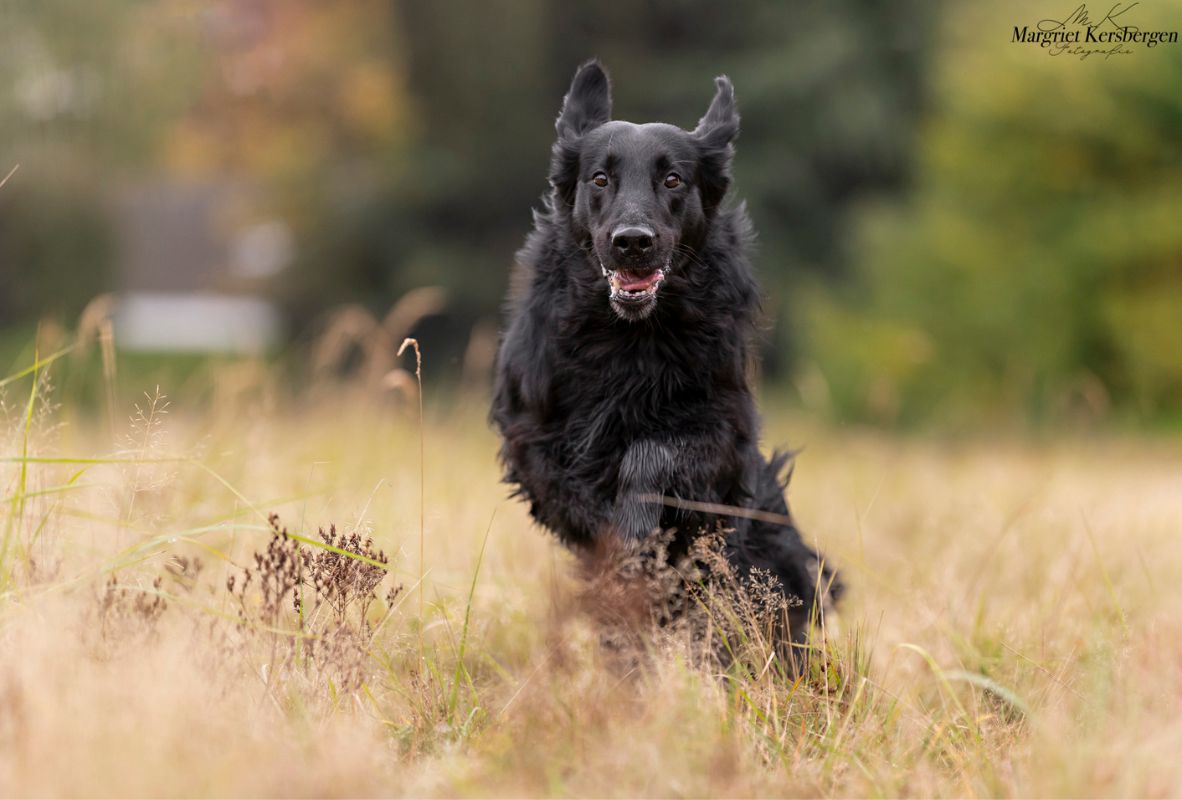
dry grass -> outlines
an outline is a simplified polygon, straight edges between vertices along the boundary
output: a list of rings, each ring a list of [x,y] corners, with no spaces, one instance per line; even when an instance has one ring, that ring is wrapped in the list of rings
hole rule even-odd
[[[285,401],[265,369],[240,365],[211,370],[210,381],[235,387],[201,410],[150,396],[116,437],[72,407],[54,408],[44,368],[5,385],[0,447],[0,789],[2,795],[1180,795],[1182,787],[1182,446],[1144,441],[978,442],[952,444],[829,430],[771,412],[767,439],[805,446],[791,491],[800,523],[843,569],[852,590],[809,679],[796,683],[749,657],[725,669],[703,666],[678,638],[653,635],[651,651],[628,671],[600,644],[600,630],[579,608],[570,562],[498,485],[494,439],[479,407],[426,416],[424,579],[419,579],[420,489],[418,414],[371,387]],[[268,513],[277,512],[290,535],[275,537]]]

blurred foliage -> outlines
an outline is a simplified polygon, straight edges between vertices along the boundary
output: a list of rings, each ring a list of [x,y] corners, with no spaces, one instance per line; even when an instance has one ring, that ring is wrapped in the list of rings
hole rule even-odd
[[[741,0],[726,5],[697,0],[521,0],[492,4],[474,0],[318,2],[314,0],[9,0],[0,9],[0,175],[18,162],[22,169],[0,192],[0,326],[25,325],[51,313],[66,323],[95,293],[129,287],[124,244],[129,194],[193,186],[229,189],[214,221],[220,236],[279,220],[295,241],[295,263],[275,276],[240,276],[206,288],[268,292],[281,304],[302,339],[321,336],[330,308],[353,302],[379,317],[411,289],[432,284],[448,290],[446,309],[416,324],[429,349],[428,369],[452,369],[474,330],[489,330],[498,314],[513,257],[545,188],[553,121],[575,65],[594,54],[613,74],[616,117],[692,126],[707,106],[716,73],[734,78],[744,123],[736,164],[737,196],[746,200],[761,236],[758,262],[775,331],[768,336],[767,375],[789,380],[806,405],[845,418],[895,424],[1032,419],[1159,418],[1182,413],[1182,225],[1178,133],[1182,128],[1182,48],[1172,44],[1109,59],[1058,57],[1008,41],[1012,25],[1031,23],[1028,5],[837,0],[791,4]],[[1135,8],[1141,27],[1179,27],[1163,6]]]
[[[65,0],[10,0],[0,5],[0,162],[0,174],[21,167],[0,193],[0,325],[50,315],[74,315],[97,294],[115,286],[118,254],[116,222],[107,202],[119,179],[127,174],[158,169],[157,147],[199,84],[196,44],[186,34],[186,20],[176,3],[145,4],[130,0],[108,0],[82,4]]]
[[[387,0],[326,4],[305,0],[220,0],[216,2],[105,0],[82,4],[66,0],[13,0],[0,5],[0,130],[4,166],[19,164],[21,169],[0,195],[0,287],[21,287],[0,301],[0,324],[11,324],[59,309],[72,314],[100,290],[129,287],[121,274],[121,231],[127,227],[120,200],[136,190],[208,185],[232,188],[237,202],[221,210],[215,235],[228,235],[250,224],[277,218],[284,220],[306,250],[320,257],[304,259],[318,280],[287,279],[268,289],[282,297],[308,297],[317,310],[365,291],[335,255],[314,247],[324,232],[373,206],[382,192],[395,183],[409,126],[403,115],[408,107],[393,8]],[[76,280],[62,279],[71,259]]]
[[[866,209],[859,228],[856,279],[833,301],[819,292],[811,305],[810,336],[813,381],[841,416],[889,423],[939,420],[953,424],[1001,417],[1053,421],[1090,421],[1114,411],[1144,418],[1182,411],[1182,111],[1182,47],[1166,45],[1109,58],[1052,56],[993,34],[1030,18],[1029,6],[1012,4],[988,9],[963,7],[947,22],[947,41],[935,65],[936,93],[919,142],[916,186],[904,202]],[[1182,20],[1142,3],[1136,24],[1147,29],[1176,28]]]
[[[23,282],[42,260],[66,264],[78,251],[91,253],[90,281],[56,283],[57,306],[76,309],[97,286],[121,288],[119,243],[127,212],[116,200],[131,191],[206,184],[236,190],[216,222],[226,231],[281,218],[296,238],[297,263],[269,286],[299,330],[315,332],[322,311],[352,301],[380,314],[415,286],[441,285],[450,293],[448,312],[429,329],[435,353],[458,353],[475,322],[497,317],[512,258],[530,224],[529,210],[545,191],[553,121],[575,65],[595,54],[615,74],[618,117],[693,125],[708,104],[714,75],[727,72],[737,81],[745,124],[738,169],[739,187],[761,226],[771,314],[786,320],[796,275],[842,273],[842,231],[851,200],[866,192],[899,186],[906,174],[928,25],[918,0],[892,5],[853,0],[791,6],[745,0],[723,7],[705,0],[581,0],[569,3],[382,0],[329,4],[306,0],[158,0],[98,0],[80,7],[69,0],[15,0],[0,7],[0,75],[0,134],[14,145],[4,155],[22,164],[21,180],[6,188],[4,202],[26,204],[30,184],[69,198],[52,218],[28,206],[34,225],[12,224],[0,231],[0,281]],[[29,291],[0,310],[0,323],[44,314],[46,291]],[[105,241],[102,224],[70,225],[67,210],[93,221],[109,216]],[[42,232],[53,229],[73,243],[46,242]]]

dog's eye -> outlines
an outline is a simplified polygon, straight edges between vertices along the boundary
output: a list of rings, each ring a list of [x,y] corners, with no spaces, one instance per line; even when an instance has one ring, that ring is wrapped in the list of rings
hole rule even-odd
[[[664,186],[669,189],[674,189],[679,187],[683,181],[677,173],[671,173],[664,178]]]
[[[596,172],[592,177],[592,181],[595,186],[602,188],[608,186],[608,178],[606,174],[602,172]]]

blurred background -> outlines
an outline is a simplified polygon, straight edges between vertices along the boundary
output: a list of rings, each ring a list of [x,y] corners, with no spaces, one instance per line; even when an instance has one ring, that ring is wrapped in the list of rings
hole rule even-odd
[[[693,125],[709,103],[716,73],[734,78],[743,119],[735,176],[760,233],[759,268],[766,291],[765,398],[837,420],[894,427],[1079,426],[1179,429],[1182,417],[1182,44],[1081,59],[1011,42],[1011,28],[1066,9],[1056,3],[776,2],[378,0],[326,3],[313,0],[5,0],[0,3],[0,179],[19,165],[0,190],[0,376],[30,363],[37,329],[112,335],[121,363],[155,371],[241,357],[283,363],[299,378],[316,369],[387,376],[402,335],[420,338],[428,380],[462,388],[486,382],[512,259],[544,191],[554,119],[575,66],[594,54],[613,72],[616,117]],[[1182,28],[1182,6],[1147,2],[1134,9],[1142,28]]]

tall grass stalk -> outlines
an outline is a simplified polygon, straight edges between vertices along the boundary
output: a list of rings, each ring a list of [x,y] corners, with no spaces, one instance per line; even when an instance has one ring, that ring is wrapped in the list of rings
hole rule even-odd
[[[21,437],[21,458],[17,488],[13,494],[2,546],[0,546],[0,592],[8,587],[13,578],[13,568],[8,559],[15,537],[19,550],[20,529],[23,524],[27,496],[28,464],[24,459],[28,458],[30,437],[42,363],[38,353],[35,349],[31,385],[23,417]]]
[[[475,699],[476,695],[476,689],[466,668],[465,657],[471,621],[471,616],[476,588],[489,537],[496,514],[495,509],[486,529],[473,573],[466,604],[463,624],[459,643],[456,666],[448,702],[448,709],[449,721],[454,721],[454,716],[457,706],[461,674],[466,681]],[[473,715],[479,709],[474,701]]]
[[[425,564],[425,485],[426,481],[425,458],[425,427],[421,368],[422,364],[421,351],[418,341],[410,336],[402,341],[396,356],[401,357],[408,347],[413,347],[416,361],[415,374],[417,386],[419,438],[419,485],[420,489],[419,506],[420,517],[419,522],[419,613],[420,627],[425,624],[425,610],[424,579],[426,569]],[[420,655],[422,655],[422,639],[420,635]]]

